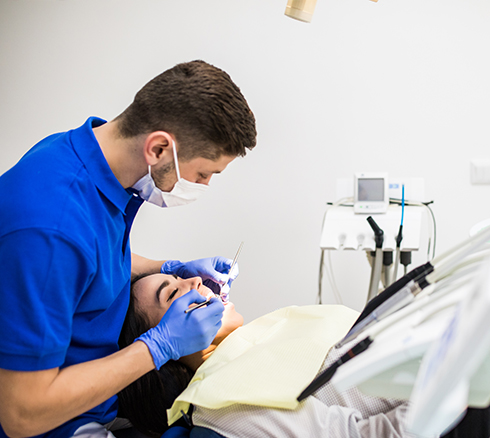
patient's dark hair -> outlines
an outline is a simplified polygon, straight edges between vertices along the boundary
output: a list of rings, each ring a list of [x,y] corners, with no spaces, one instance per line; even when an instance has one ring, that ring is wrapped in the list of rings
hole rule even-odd
[[[150,437],[159,438],[168,428],[166,409],[170,409],[174,401],[187,386],[195,372],[177,361],[169,361],[159,370],[153,370],[143,376],[118,393],[119,405],[119,416],[127,418],[138,431]],[[138,312],[135,307],[135,299],[131,290],[130,302],[119,340],[120,349],[128,346],[139,336],[151,328],[150,324],[145,315]],[[132,289],[135,282],[142,277],[138,277],[132,280]]]
[[[240,90],[227,73],[222,70],[203,61],[198,60],[179,64],[155,77],[138,92],[130,106],[115,119],[120,134],[124,139],[157,131],[166,131],[174,135],[179,148],[179,158],[186,161],[196,157],[202,157],[213,160],[219,159],[221,155],[236,156],[243,156],[256,145],[256,135],[255,118]]]

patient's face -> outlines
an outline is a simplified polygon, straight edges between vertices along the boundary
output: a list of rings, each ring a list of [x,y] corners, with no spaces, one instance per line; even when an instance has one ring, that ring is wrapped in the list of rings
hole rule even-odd
[[[152,327],[157,325],[165,313],[174,301],[194,288],[204,297],[215,296],[211,290],[203,285],[200,277],[195,277],[187,279],[183,279],[176,276],[161,274],[154,274],[143,278],[134,283],[133,289],[133,293],[135,297],[135,304],[137,311],[146,314]],[[235,309],[234,304],[230,302],[225,304],[225,308],[222,320],[222,326],[219,331],[216,338],[222,339],[237,328],[243,325],[243,317]],[[202,309],[196,309],[195,313]]]

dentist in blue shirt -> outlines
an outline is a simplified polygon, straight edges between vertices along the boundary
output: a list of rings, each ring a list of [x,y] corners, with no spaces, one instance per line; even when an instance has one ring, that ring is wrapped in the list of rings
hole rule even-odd
[[[49,136],[30,149],[16,165],[0,176],[0,437],[72,437],[82,426],[92,423],[104,425],[112,421],[117,413],[117,393],[144,374],[168,361],[204,349],[210,344],[221,324],[223,305],[217,297],[208,306],[189,313],[183,313],[192,304],[205,300],[196,290],[176,300],[159,324],[123,350],[118,350],[118,338],[128,305],[130,278],[141,274],[162,272],[183,277],[201,276],[207,285],[219,290],[228,278],[231,260],[220,257],[184,262],[176,260],[154,261],[131,253],[129,235],[133,220],[142,202],[146,201],[168,208],[192,202],[205,190],[213,174],[223,171],[231,161],[256,145],[255,119],[242,93],[225,72],[201,60],[177,65],[154,78],[138,92],[133,102],[123,113],[108,123],[92,116],[79,128]]]

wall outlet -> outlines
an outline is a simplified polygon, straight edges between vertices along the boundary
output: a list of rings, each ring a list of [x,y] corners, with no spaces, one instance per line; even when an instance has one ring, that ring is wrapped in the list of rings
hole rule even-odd
[[[471,184],[490,184],[490,159],[475,159],[470,161],[470,174]]]

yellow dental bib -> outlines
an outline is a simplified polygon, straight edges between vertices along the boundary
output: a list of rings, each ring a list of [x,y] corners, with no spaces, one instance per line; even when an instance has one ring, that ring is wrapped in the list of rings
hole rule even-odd
[[[261,317],[231,333],[199,368],[186,389],[176,400],[168,413],[169,425],[181,418],[181,410],[187,412],[190,404],[212,409],[216,409],[235,404],[243,404],[286,409],[295,409],[298,404],[296,398],[300,393],[315,377],[331,347],[345,335],[360,313],[341,305],[313,305],[299,307],[293,306],[280,309]]]

